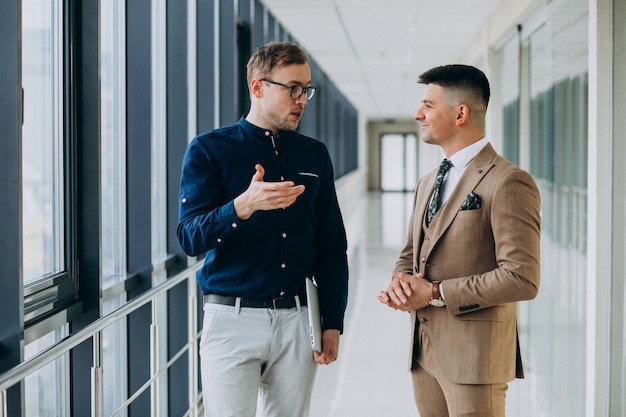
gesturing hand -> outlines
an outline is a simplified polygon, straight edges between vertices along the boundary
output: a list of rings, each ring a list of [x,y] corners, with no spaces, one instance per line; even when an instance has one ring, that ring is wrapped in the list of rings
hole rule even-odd
[[[245,220],[249,218],[254,212],[261,210],[273,210],[288,207],[293,204],[298,196],[304,192],[304,185],[295,185],[294,181],[264,182],[265,169],[259,164],[255,164],[256,171],[252,178],[248,189],[238,196],[234,201],[235,212],[240,219]]]

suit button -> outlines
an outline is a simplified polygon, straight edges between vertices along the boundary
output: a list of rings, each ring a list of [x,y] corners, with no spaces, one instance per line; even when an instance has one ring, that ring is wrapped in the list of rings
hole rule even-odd
[[[422,323],[427,323],[428,321],[429,320],[425,318],[421,318],[418,320]]]
[[[421,263],[425,263],[426,261],[426,260],[423,256],[420,260]]]

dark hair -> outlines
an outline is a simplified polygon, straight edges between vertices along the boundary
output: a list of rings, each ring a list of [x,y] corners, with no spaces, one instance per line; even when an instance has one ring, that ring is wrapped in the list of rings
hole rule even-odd
[[[249,85],[251,79],[269,77],[274,68],[295,64],[308,64],[308,59],[306,54],[299,46],[286,42],[272,42],[260,47],[252,56],[247,63],[247,80]]]
[[[435,84],[447,89],[457,92],[467,96],[486,110],[490,96],[490,88],[488,79],[483,72],[473,66],[457,64],[451,64],[430,69],[419,76],[418,83],[425,84]]]

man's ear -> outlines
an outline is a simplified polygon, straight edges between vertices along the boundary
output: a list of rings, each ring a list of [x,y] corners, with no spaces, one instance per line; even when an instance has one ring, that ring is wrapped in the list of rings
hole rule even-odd
[[[262,88],[262,83],[261,81],[257,79],[253,79],[250,83],[249,89],[251,94],[258,98],[262,97],[263,93]]]
[[[465,123],[469,120],[470,114],[470,109],[468,105],[464,104],[460,104],[457,109],[456,125],[461,125]]]

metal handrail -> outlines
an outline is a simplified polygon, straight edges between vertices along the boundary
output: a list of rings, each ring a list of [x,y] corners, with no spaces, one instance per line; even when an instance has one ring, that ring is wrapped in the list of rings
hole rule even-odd
[[[198,263],[173,276],[164,282],[149,290],[110,313],[98,319],[81,330],[64,338],[49,348],[0,375],[0,392],[4,408],[6,408],[6,390],[23,380],[29,375],[71,350],[89,338],[99,337],[100,332],[117,321],[127,316],[136,310],[145,305],[161,294],[189,279],[193,279],[195,284],[195,274],[202,264]]]

